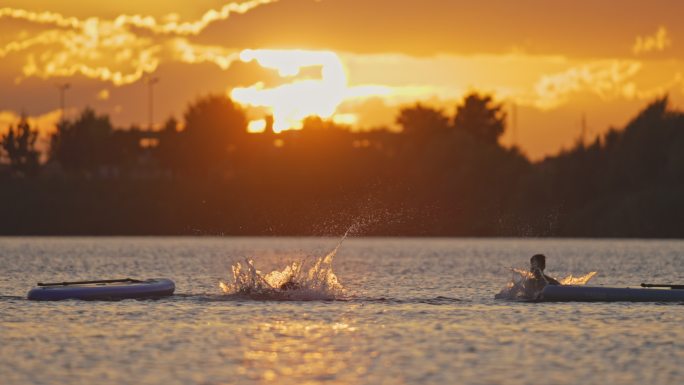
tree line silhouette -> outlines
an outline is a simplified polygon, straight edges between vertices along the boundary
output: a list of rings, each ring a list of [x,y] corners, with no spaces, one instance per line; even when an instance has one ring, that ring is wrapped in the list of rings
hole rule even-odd
[[[199,98],[188,106],[181,123],[170,117],[159,131],[114,128],[109,118],[86,107],[76,119],[60,122],[50,140],[46,161],[42,163],[36,145],[37,134],[24,117],[0,139],[0,234],[153,234],[320,235],[339,234],[351,224],[362,221],[364,235],[481,236],[683,237],[684,229],[684,113],[669,108],[667,96],[653,101],[621,130],[613,129],[588,144],[580,141],[572,148],[533,164],[515,147],[507,148],[498,143],[506,128],[506,112],[490,96],[472,93],[459,104],[454,115],[418,104],[401,109],[396,120],[402,132],[381,129],[360,133],[313,116],[305,120],[302,129],[275,134],[269,118],[265,133],[248,134],[246,113],[226,96],[212,95]]]

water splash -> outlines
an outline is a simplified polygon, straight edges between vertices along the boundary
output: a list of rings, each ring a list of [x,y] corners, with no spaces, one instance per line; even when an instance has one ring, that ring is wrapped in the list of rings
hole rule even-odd
[[[533,281],[533,274],[527,270],[516,268],[509,269],[514,273],[511,280],[500,292],[495,295],[495,299],[506,299],[523,300],[536,299],[543,288]],[[599,273],[595,271],[576,277],[572,274],[564,278],[558,280],[561,285],[584,285]]]
[[[225,294],[243,299],[266,300],[329,300],[343,299],[346,291],[333,271],[332,263],[339,249],[355,226],[351,226],[346,232],[334,249],[324,256],[317,259],[312,264],[308,264],[304,261],[294,261],[281,270],[276,270],[264,274],[256,268],[252,259],[245,259],[243,263],[238,262],[232,266],[233,283],[229,284],[220,281],[219,286]]]
[[[575,277],[572,274],[558,281],[563,285],[584,285],[596,275],[599,273],[594,271],[581,276]]]

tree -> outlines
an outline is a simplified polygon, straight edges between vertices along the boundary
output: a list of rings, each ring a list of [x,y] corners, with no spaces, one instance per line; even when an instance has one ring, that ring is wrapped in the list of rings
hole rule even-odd
[[[247,120],[246,115],[242,108],[227,97],[222,95],[211,95],[200,99],[189,106],[185,114],[185,127],[182,133],[183,145],[185,150],[184,161],[190,165],[198,166],[205,170],[218,165],[226,160],[230,152],[240,146],[247,136]]]
[[[108,115],[96,115],[94,110],[86,107],[76,121],[66,121],[57,125],[57,132],[51,136],[50,158],[60,163],[67,171],[84,172],[92,171],[100,166],[117,163],[117,152],[116,145],[112,142],[113,128]]]
[[[500,104],[494,104],[491,96],[482,96],[477,93],[473,93],[466,96],[462,105],[458,105],[453,124],[455,129],[467,132],[474,137],[488,143],[497,144],[499,137],[505,132],[505,127],[506,113],[502,110],[503,106]]]
[[[220,142],[223,144],[233,143],[234,144],[247,134],[247,118],[242,108],[227,97],[222,95],[211,95],[200,99],[190,105],[184,115],[185,121],[185,132],[189,135],[196,137],[208,142]]]
[[[418,103],[414,106],[401,109],[396,121],[402,128],[404,133],[411,135],[420,135],[427,136],[440,131],[445,131],[449,128],[448,117],[444,115],[442,110],[425,107]]]
[[[170,116],[165,122],[161,131],[162,132],[168,133],[172,134],[178,132],[178,121],[174,118],[176,117]]]
[[[38,169],[38,164],[39,152],[35,149],[35,145],[38,134],[36,130],[32,130],[27,120],[26,116],[22,114],[19,122],[16,127],[10,126],[8,133],[2,136],[0,140],[0,148],[5,151],[10,162],[10,166],[14,173],[19,176],[34,175]]]
[[[164,166],[176,170],[182,167],[182,159],[179,159],[179,153],[182,143],[180,139],[181,134],[178,130],[178,121],[173,117],[169,117],[164,124],[163,127],[159,133],[159,144],[155,151],[160,163]]]

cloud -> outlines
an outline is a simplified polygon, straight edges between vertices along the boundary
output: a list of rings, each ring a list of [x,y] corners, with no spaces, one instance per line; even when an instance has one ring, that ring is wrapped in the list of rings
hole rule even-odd
[[[159,65],[162,46],[154,43],[148,39],[140,38],[126,31],[120,31],[103,35],[93,31],[81,33],[66,32],[59,35],[59,40],[40,53],[29,53],[26,57],[26,61],[22,68],[22,74],[24,78],[33,77],[45,78],[60,77],[69,77],[79,74],[90,78],[97,79],[119,85],[129,84],[138,80],[146,73],[154,72]]]
[[[183,38],[178,38],[173,40],[172,45],[173,54],[175,59],[182,62],[193,64],[209,62],[215,64],[225,71],[236,61],[240,60],[240,50],[228,49],[218,46],[209,46],[192,44],[187,40]]]
[[[233,2],[226,4],[217,10],[213,9],[205,12],[199,20],[187,22],[180,22],[173,17],[167,17],[167,21],[161,22],[152,16],[138,15],[121,15],[112,20],[112,25],[116,28],[134,27],[148,30],[155,33],[162,34],[187,35],[196,35],[200,33],[208,26],[214,22],[228,19],[233,14],[244,14],[262,5],[273,3],[279,0],[252,0],[241,2]],[[87,24],[100,19],[90,18],[83,20],[73,17],[67,17],[55,12],[34,12],[22,9],[7,8],[0,8],[0,18],[4,17],[28,21],[34,23],[49,25],[63,28],[82,29]]]
[[[637,36],[636,40],[632,48],[633,53],[636,55],[654,52],[660,52],[665,50],[672,45],[667,30],[664,26],[660,26],[654,35],[644,36]]]
[[[67,28],[79,28],[82,20],[72,17],[66,17],[58,13],[50,12],[34,12],[22,9],[17,9],[6,7],[4,8],[0,8],[0,18],[9,18],[23,20],[34,23],[53,25],[58,27]]]
[[[535,85],[531,103],[541,109],[551,109],[567,102],[571,94],[587,91],[597,95],[604,99],[615,97],[635,98],[636,94],[636,86],[633,78],[642,70],[642,62],[630,60],[610,60],[594,62],[576,66],[559,73],[543,75]]]
[[[244,14],[260,6],[276,2],[278,0],[252,0],[250,1],[229,3],[225,5],[218,10],[209,10],[198,20],[191,22],[179,22],[175,20],[170,20],[164,23],[158,23],[153,17],[136,15],[132,16],[126,15],[121,15],[115,19],[115,24],[120,25],[131,25],[140,28],[145,28],[156,33],[182,35],[196,35],[203,31],[208,25],[214,22],[228,19],[233,13]]]
[[[350,122],[353,113],[355,125],[367,127],[393,123],[392,111],[417,101],[440,108],[453,109],[465,94],[474,90],[493,94],[499,101],[546,111],[560,108],[569,103],[579,103],[586,100],[623,101],[648,99],[679,86],[680,81],[671,81],[679,65],[629,59],[581,60],[562,57],[521,54],[467,56],[443,55],[421,58],[392,54],[363,55],[346,53],[333,54],[328,62],[314,55],[312,61],[301,63],[303,52],[318,53],[323,51],[273,50],[248,50],[243,52],[243,59],[257,61],[261,66],[276,69],[282,78],[282,83],[274,87],[265,87],[261,82],[246,88],[234,88],[231,94],[233,98],[249,107],[265,108],[273,113],[279,130],[294,127],[307,115],[317,115],[334,119],[339,115],[345,115]],[[328,87],[325,77],[315,80],[298,75],[303,66],[316,64],[326,66],[336,63],[329,68],[342,68],[336,75],[343,87]],[[364,106],[370,106],[383,113],[374,113]]]
[[[205,12],[197,21],[180,22],[175,18],[166,18],[162,22],[151,16],[133,15],[121,15],[111,20],[94,17],[83,19],[68,17],[52,12],[33,12],[20,9],[0,8],[0,18],[12,18],[51,28],[19,39],[0,47],[0,58],[26,51],[25,61],[21,71],[23,78],[34,77],[44,78],[59,77],[69,77],[77,74],[112,83],[118,86],[136,82],[147,73],[154,72],[163,60],[177,60],[190,63],[211,62],[226,70],[238,57],[236,52],[231,52],[221,47],[192,45],[181,36],[197,35],[213,22],[228,19],[233,13],[243,14],[258,7],[278,0],[254,0],[243,2],[231,2],[218,9]]]

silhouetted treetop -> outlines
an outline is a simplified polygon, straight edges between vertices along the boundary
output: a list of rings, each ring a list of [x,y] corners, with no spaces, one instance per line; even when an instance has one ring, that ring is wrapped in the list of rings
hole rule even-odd
[[[496,144],[500,136],[504,133],[505,129],[506,114],[502,109],[502,105],[494,103],[491,96],[482,96],[477,93],[473,93],[466,96],[462,104],[458,106],[453,124],[455,129],[467,132],[473,136],[486,142]]]
[[[623,131],[615,133],[608,133],[605,137],[605,150],[611,161],[611,167],[610,178],[614,178],[622,188],[667,180],[668,172],[679,173],[672,170],[678,168],[684,169],[681,153],[684,143],[684,121],[682,112],[670,111],[668,97],[664,96],[655,100],[641,111],[634,119],[629,122]]]
[[[234,152],[247,139],[247,118],[243,109],[226,96],[222,95],[210,95],[198,99],[189,105],[184,116],[185,122],[184,129],[180,133],[178,146],[181,153],[177,155],[189,167],[200,173],[219,168],[225,169],[228,154]]]
[[[75,121],[65,121],[57,124],[57,130],[51,137],[50,158],[57,161],[67,170],[80,172],[91,170],[106,164],[112,164],[116,161],[115,150],[111,138],[114,130],[108,115],[97,115],[93,109],[87,107]]]
[[[35,149],[35,144],[38,136],[38,132],[30,127],[26,115],[23,113],[16,127],[10,126],[7,134],[3,135],[0,139],[0,150],[4,151],[9,159],[12,170],[15,175],[20,176],[34,175],[37,172],[39,164],[39,152]]]
[[[442,110],[427,107],[418,103],[414,106],[410,107],[406,107],[400,110],[398,117],[396,119],[396,123],[402,127],[404,133],[410,135],[429,135],[441,131],[446,131],[449,127],[448,118]]]
[[[648,105],[641,111],[637,115],[633,120],[628,123],[625,131],[641,126],[645,126],[657,124],[661,122],[667,117],[669,110],[669,96],[666,95],[656,99]]]
[[[247,119],[243,109],[226,96],[222,95],[210,95],[205,97],[200,98],[189,105],[184,115],[185,121],[184,131],[190,136],[203,140],[228,144],[237,140],[247,134]]]
[[[167,119],[163,125],[161,130],[162,132],[171,133],[176,133],[178,130],[179,126],[179,122],[172,116]]]

